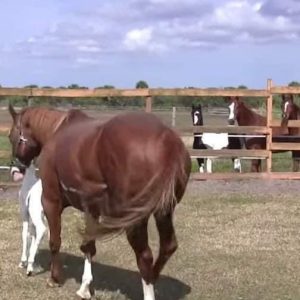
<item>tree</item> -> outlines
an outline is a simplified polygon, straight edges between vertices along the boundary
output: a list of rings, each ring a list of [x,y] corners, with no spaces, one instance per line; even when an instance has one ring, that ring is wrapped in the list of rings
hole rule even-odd
[[[136,89],[149,88],[149,87],[146,81],[142,80],[141,80],[137,82],[136,85]]]
[[[24,88],[38,88],[38,85],[35,84],[32,84],[24,86]]]
[[[240,85],[239,84],[238,89],[247,89],[247,86],[243,85]]]
[[[289,83],[288,86],[291,87],[296,87],[300,86],[300,82],[296,81],[293,81]]]
[[[80,86],[77,84],[72,84],[67,87],[69,89],[80,89]]]

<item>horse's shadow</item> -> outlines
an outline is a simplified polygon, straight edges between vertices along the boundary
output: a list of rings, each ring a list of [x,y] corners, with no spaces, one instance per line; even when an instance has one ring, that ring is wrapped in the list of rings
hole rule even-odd
[[[119,290],[122,294],[127,296],[129,299],[134,300],[143,299],[142,287],[140,273],[112,266],[102,264],[94,261],[92,267],[93,275],[93,288],[96,290],[105,291],[104,290],[112,292]],[[157,299],[172,300],[177,300],[181,299],[186,295],[190,293],[191,287],[176,279],[162,275],[161,275],[155,287]],[[71,279],[75,279],[78,284],[80,284],[83,270],[84,261],[83,257],[79,257],[68,253],[61,253],[61,257],[64,267],[64,276],[65,280]],[[38,254],[36,260],[41,266],[44,272],[49,271],[50,252],[47,250],[41,248]]]

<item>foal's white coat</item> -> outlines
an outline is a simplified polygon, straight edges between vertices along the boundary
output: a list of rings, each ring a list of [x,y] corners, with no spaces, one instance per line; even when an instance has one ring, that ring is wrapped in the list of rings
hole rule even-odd
[[[35,168],[32,163],[28,169],[27,167],[24,177],[21,188],[19,192],[19,196],[20,210],[22,222],[22,250],[21,261],[19,265],[20,267],[25,268],[27,267],[27,275],[31,275],[33,271],[33,267],[35,256],[42,238],[46,230],[46,227],[44,223],[44,218],[43,209],[41,201],[42,191],[42,187],[41,180],[36,177],[35,172]],[[21,172],[18,168],[12,166],[11,173],[12,175],[15,172]],[[30,248],[28,254],[28,238],[31,237],[31,241]]]

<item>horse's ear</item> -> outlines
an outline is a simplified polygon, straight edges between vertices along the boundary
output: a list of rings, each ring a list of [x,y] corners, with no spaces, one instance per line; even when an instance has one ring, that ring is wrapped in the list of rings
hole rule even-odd
[[[294,95],[292,94],[290,94],[290,99],[293,104],[294,101]]]
[[[15,121],[17,114],[17,113],[11,103],[9,103],[9,107],[7,108],[9,108],[9,112],[13,120],[14,121]]]
[[[237,96],[235,98],[237,102],[240,102],[240,98],[241,97]]]

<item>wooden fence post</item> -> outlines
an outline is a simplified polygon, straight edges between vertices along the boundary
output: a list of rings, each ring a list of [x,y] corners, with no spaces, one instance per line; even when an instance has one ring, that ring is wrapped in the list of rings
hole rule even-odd
[[[271,93],[272,83],[272,79],[268,79],[267,82],[267,90],[269,93],[269,95],[267,99],[267,126],[269,133],[267,136],[266,143],[266,150],[270,151],[267,159],[267,171],[268,175],[271,175],[272,169],[272,149],[271,151],[272,145],[272,126],[271,128],[272,122],[273,102],[273,98]]]
[[[150,113],[152,110],[152,97],[150,96],[146,96],[146,104],[145,111]]]
[[[175,127],[176,125],[176,107],[172,107],[172,127]]]

